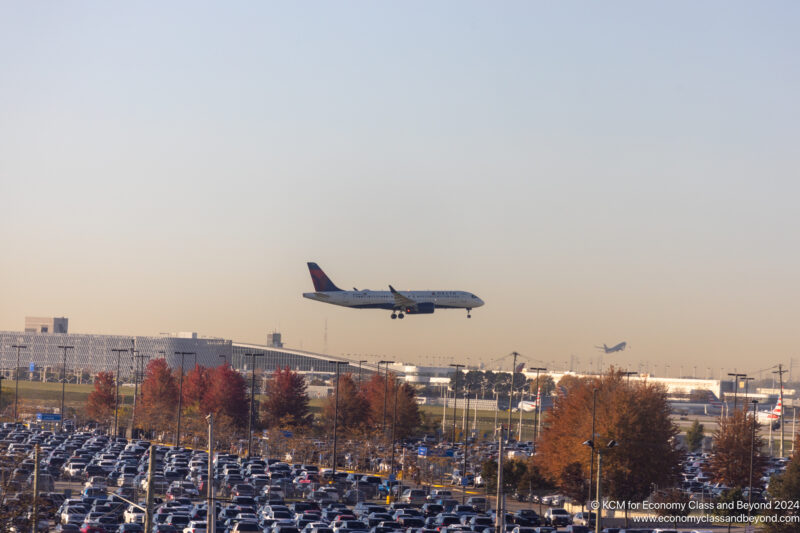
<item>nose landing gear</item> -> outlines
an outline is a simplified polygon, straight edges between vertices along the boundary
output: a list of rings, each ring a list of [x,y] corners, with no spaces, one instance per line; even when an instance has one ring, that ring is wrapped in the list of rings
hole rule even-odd
[[[470,315],[471,309],[472,308],[467,308],[467,318],[471,318],[471,313]]]

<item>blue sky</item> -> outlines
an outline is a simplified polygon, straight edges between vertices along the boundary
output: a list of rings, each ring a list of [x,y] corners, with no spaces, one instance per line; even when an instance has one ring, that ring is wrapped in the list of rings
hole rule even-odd
[[[593,358],[593,344],[627,340],[632,348],[617,360],[623,366],[666,359],[676,364],[755,369],[787,361],[796,354],[798,228],[798,9],[795,2],[612,3],[476,2],[331,3],[195,2],[115,4],[5,3],[0,14],[0,196],[6,200],[0,214],[0,292],[0,329],[20,329],[24,315],[69,315],[73,331],[146,334],[182,330],[260,342],[270,330],[281,329],[289,345],[334,353],[375,354],[414,362],[439,357],[489,362],[514,350],[554,367],[575,354],[585,363]],[[301,299],[311,285],[304,262],[317,261],[341,287],[472,290],[488,303],[468,322],[459,311],[390,322],[386,313],[340,309]]]

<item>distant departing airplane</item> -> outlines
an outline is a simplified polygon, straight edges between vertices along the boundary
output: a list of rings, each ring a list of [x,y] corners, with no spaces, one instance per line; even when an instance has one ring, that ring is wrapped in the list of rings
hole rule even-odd
[[[625,350],[627,344],[626,342],[622,342],[614,346],[608,347],[605,343],[601,346],[594,346],[597,348],[604,351],[604,353],[608,354],[617,352]]]
[[[316,263],[309,262],[308,266],[315,289],[314,293],[303,293],[303,297],[314,300],[340,306],[363,309],[384,309],[392,311],[391,319],[404,318],[404,314],[432,314],[436,308],[447,309],[462,308],[467,310],[467,318],[471,318],[470,311],[474,308],[483,306],[484,302],[474,294],[462,291],[397,291],[389,284],[389,291],[379,291],[365,290],[343,291],[334,284]]]

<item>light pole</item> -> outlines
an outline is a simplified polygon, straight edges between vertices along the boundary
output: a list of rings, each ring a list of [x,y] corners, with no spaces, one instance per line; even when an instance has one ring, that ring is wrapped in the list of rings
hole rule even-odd
[[[388,383],[388,365],[395,361],[382,360],[378,362],[378,371],[381,364],[385,364],[386,368],[384,381],[385,379],[383,410],[383,415],[382,430],[383,438],[385,438],[386,430],[386,409],[387,405]],[[338,365],[337,367],[337,373],[338,371]],[[337,384],[338,382],[338,376],[337,378]]]
[[[536,442],[538,438],[538,424],[540,408],[541,398],[539,378],[540,372],[544,372],[548,369],[541,367],[534,368],[529,368],[529,371],[536,371],[537,402],[534,412],[534,426],[533,431],[534,435],[533,442],[533,450],[535,454],[536,448]]]
[[[519,355],[517,352],[512,352],[513,357],[513,361],[511,378],[511,382],[509,392],[508,420],[508,437],[510,442],[511,429],[512,427],[512,418],[513,396],[514,385],[516,373],[516,362]]]
[[[395,450],[395,436],[396,432],[397,412],[397,397],[399,388],[397,383],[397,379],[393,377],[394,400],[393,409],[393,415],[392,432],[391,437],[392,445],[390,465],[390,480],[393,479],[394,475],[395,468],[394,464]]]
[[[213,435],[213,414],[209,414],[205,417],[208,423],[208,465],[207,488],[207,529],[208,533],[215,533],[216,525],[216,513],[214,497],[214,477],[213,460],[214,456]]]
[[[610,449],[617,446],[617,442],[611,439],[605,447],[599,446],[596,447],[594,440],[588,440],[583,443],[593,449],[597,448],[598,459],[597,474],[596,500],[597,504],[595,527],[595,533],[600,533],[601,529],[602,506],[601,485],[602,459],[602,454],[604,449]]]
[[[596,402],[598,389],[594,387],[593,392],[592,415],[592,434],[588,442],[594,442],[595,437],[596,409]],[[594,476],[594,447],[592,444],[591,449],[590,467],[589,490],[588,500],[591,504],[592,498],[592,487]]]
[[[748,524],[750,521],[752,506],[752,493],[754,453],[757,411],[758,399],[752,399],[753,409],[753,419],[751,441],[750,466],[749,471],[748,505]]]
[[[454,398],[453,414],[452,435],[452,443],[455,444],[456,440],[456,434],[455,430],[456,426],[456,412],[458,393],[458,384],[460,372],[460,369],[465,366],[462,364],[451,364],[448,366],[455,368]]]
[[[340,365],[347,365],[349,362],[341,361],[329,361],[329,363],[336,365],[335,401],[334,425],[333,438],[332,467],[332,474],[335,481],[335,476],[337,463],[336,459],[338,415],[339,395],[339,373]]]
[[[180,376],[179,395],[178,401],[177,420],[176,432],[175,445],[176,448],[180,446],[180,426],[181,422],[182,400],[182,391],[184,368],[184,355],[194,355],[196,352],[177,352],[176,350],[175,354],[181,356]]]
[[[368,362],[367,360],[359,360],[358,362],[359,366],[358,381],[360,387],[362,380],[362,364]]]
[[[18,419],[18,389],[19,377],[20,355],[20,349],[27,349],[27,345],[18,345],[16,344],[11,347],[16,349],[17,353],[17,361],[15,369],[15,388],[14,411],[14,418],[16,422]]]
[[[73,349],[74,351],[74,346],[61,345],[57,346],[64,351],[62,367],[62,374],[61,378],[62,384],[61,407],[60,410],[59,433],[63,432],[63,423],[65,414],[64,409],[65,392],[66,372],[66,365],[67,349]]]
[[[120,362],[120,357],[122,352],[128,352],[128,349],[111,349],[112,352],[116,353],[117,357],[117,369],[115,377],[115,400],[113,432],[114,440],[116,440],[118,433],[118,414],[119,392],[119,384]]]
[[[138,393],[138,383],[144,373],[144,360],[147,359],[149,360],[149,356],[142,354],[137,350],[134,350],[134,368],[135,366],[134,375],[134,393],[132,414],[131,419],[132,437],[137,433],[136,430],[135,421]]]
[[[746,374],[734,373],[728,373],[727,375],[734,378],[734,412],[736,411],[737,405],[737,393],[739,382],[739,378],[746,377]]]
[[[255,357],[262,357],[266,354],[258,352],[246,353],[245,356],[251,356],[251,391],[250,406],[248,424],[248,438],[247,457],[251,458],[252,432],[252,427],[254,415],[254,405],[255,383]]]

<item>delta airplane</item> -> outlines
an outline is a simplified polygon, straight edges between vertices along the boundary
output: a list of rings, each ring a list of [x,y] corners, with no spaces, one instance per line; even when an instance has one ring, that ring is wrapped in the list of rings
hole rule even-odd
[[[389,284],[389,291],[356,290],[346,291],[339,289],[328,277],[316,263],[308,262],[308,266],[314,286],[315,292],[309,293],[303,293],[303,297],[314,300],[340,306],[363,309],[384,309],[392,311],[391,319],[404,318],[404,314],[432,314],[436,308],[447,309],[462,308],[467,310],[467,318],[471,318],[470,310],[484,305],[483,301],[472,293],[461,291],[397,291]]]
[[[603,353],[609,354],[625,350],[627,344],[626,342],[622,342],[614,346],[609,347],[605,344],[602,346],[597,346],[595,347],[605,352]]]

